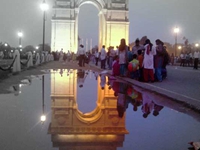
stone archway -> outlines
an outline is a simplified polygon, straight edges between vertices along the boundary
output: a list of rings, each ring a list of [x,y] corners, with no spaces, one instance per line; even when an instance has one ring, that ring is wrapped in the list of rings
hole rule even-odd
[[[62,47],[64,51],[68,51],[68,50],[76,52],[78,48],[78,16],[80,7],[85,4],[89,3],[94,5],[99,11],[99,47],[105,45],[106,47],[119,45],[120,38],[125,38],[128,44],[129,40],[129,24],[128,11],[129,13],[128,6],[128,0],[117,0],[105,2],[105,0],[79,0],[73,1],[75,0],[64,1],[56,0],[53,8],[54,12],[52,19],[51,43],[52,51],[60,50]]]

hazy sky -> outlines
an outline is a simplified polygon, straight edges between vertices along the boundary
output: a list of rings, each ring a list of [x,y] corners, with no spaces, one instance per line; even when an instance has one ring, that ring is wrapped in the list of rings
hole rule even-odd
[[[141,38],[142,36],[146,35],[153,41],[158,38],[162,39],[162,40],[167,42],[174,43],[174,39],[173,28],[176,26],[180,27],[181,31],[179,35],[179,42],[183,42],[182,37],[188,38],[190,42],[200,42],[200,0],[129,0],[129,4],[130,32],[130,42],[134,41],[137,37]],[[1,0],[0,11],[0,16],[1,20],[0,25],[0,41],[4,42],[8,42],[11,46],[17,46],[18,42],[17,31],[22,30],[24,34],[23,41],[22,39],[23,46],[30,45],[36,45],[42,42],[42,13],[39,6],[42,0]],[[93,38],[93,44],[97,44],[98,40],[98,16],[97,18],[98,11],[95,6],[90,4],[86,4],[81,7],[79,18],[79,35],[83,38]],[[46,42],[50,44],[51,32],[51,22],[52,10],[49,10],[47,19],[48,19],[46,26]],[[46,0],[52,8],[53,1],[55,0]]]

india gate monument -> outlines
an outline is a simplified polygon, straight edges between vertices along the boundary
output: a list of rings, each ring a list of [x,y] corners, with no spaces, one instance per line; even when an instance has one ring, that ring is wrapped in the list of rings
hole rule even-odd
[[[121,38],[125,38],[127,43],[129,43],[129,16],[128,18],[129,11],[128,4],[128,0],[55,0],[53,8],[52,26],[51,35],[51,45],[52,51],[63,49],[64,52],[67,52],[69,50],[73,52],[76,52],[78,48],[78,24],[79,10],[82,5],[87,4],[92,4],[98,9],[99,13],[98,15],[99,19],[99,33],[98,38],[99,40],[98,45],[100,48],[103,44],[107,47],[111,46],[115,46],[119,45]]]

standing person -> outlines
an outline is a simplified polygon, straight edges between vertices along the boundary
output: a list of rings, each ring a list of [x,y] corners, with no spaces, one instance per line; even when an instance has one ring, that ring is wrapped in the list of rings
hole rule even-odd
[[[116,48],[115,52],[118,57],[119,54],[119,47],[117,45]]]
[[[154,82],[154,75],[153,71],[154,67],[154,55],[156,55],[156,50],[154,46],[153,48],[153,45],[149,39],[148,38],[145,42],[145,46],[143,47],[145,47],[144,56],[143,64],[144,68],[143,71],[144,81],[147,82],[149,81],[149,77],[150,77],[150,81],[153,82]]]
[[[78,53],[79,59],[79,65],[80,67],[84,67],[85,65],[84,66],[85,62],[84,60],[85,56],[85,50],[83,45],[81,44],[79,49],[77,53]]]
[[[139,81],[143,81],[143,63],[144,57],[142,53],[142,50],[138,50],[138,54],[139,68]]]
[[[100,57],[101,61],[101,69],[105,69],[106,56],[106,52],[105,47],[103,44],[101,51]]]
[[[127,55],[128,47],[127,47],[125,39],[121,39],[121,42],[119,48],[119,57],[120,71],[120,76],[124,77],[125,75],[126,77],[126,72],[127,68],[126,70],[128,61]]]
[[[167,51],[166,45],[165,47],[164,45],[164,49],[163,53],[164,51],[163,55],[163,59],[162,72],[162,79],[168,78],[167,77],[167,70],[166,66],[168,65],[170,60],[169,55]]]
[[[108,49],[108,51],[106,57],[106,62],[109,69],[109,64],[110,58],[109,60],[110,56],[111,45]]]
[[[64,55],[63,50],[62,48],[59,54],[59,61],[63,61],[63,57]]]
[[[193,61],[193,55],[191,51],[191,49],[189,54],[190,58],[190,62],[189,62],[192,67]]]
[[[73,56],[71,56],[72,62],[76,61],[76,55],[73,51],[71,55]]]
[[[189,52],[184,55],[186,55],[186,59],[185,62],[188,67],[190,66],[190,57]]]
[[[185,66],[185,61],[186,57],[184,52],[182,51],[180,55],[181,61],[180,66],[184,66],[183,67]]]
[[[130,51],[130,47],[128,46],[127,56],[128,62],[132,61],[133,57],[134,54]]]
[[[64,51],[63,58],[64,63],[65,63],[67,58],[67,55]]]
[[[115,47],[111,47],[110,49],[109,58],[109,68],[111,71],[112,67],[113,61],[116,55],[114,48]]]
[[[95,51],[95,65],[98,66],[99,56],[98,47]]]
[[[71,54],[69,50],[68,49],[67,57],[67,61],[70,62],[71,56]]]
[[[144,50],[144,46],[140,45],[140,40],[137,38],[135,41],[135,46],[132,47],[132,53],[137,55],[138,54],[138,50]]]
[[[155,58],[155,67],[154,65],[155,69],[155,76],[157,81],[161,82],[162,80],[162,69],[164,57],[164,43],[160,40],[158,39],[155,41],[157,46],[156,47],[156,54],[154,60]]]
[[[196,48],[196,51],[194,53],[194,69],[198,69],[198,65],[199,59],[200,54]]]

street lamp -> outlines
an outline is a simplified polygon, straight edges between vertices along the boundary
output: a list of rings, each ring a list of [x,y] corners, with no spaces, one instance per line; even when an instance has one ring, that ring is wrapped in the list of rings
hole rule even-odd
[[[21,46],[22,48],[22,39],[23,35],[22,31],[20,31],[18,32],[19,42],[19,48]]]
[[[176,27],[174,28],[175,38],[175,55],[176,57],[177,45],[177,36],[180,30],[178,27]]]
[[[178,46],[178,49],[181,50],[182,48],[182,46]]]
[[[199,44],[197,43],[196,42],[195,47],[199,47]]]
[[[38,48],[40,47],[36,46],[36,50],[40,49]]]
[[[46,4],[45,0],[43,0],[43,2],[40,6],[40,7],[43,12],[43,46],[42,50],[44,51],[45,37],[45,24],[46,18],[45,20],[46,12],[47,11],[49,7],[47,3]]]

